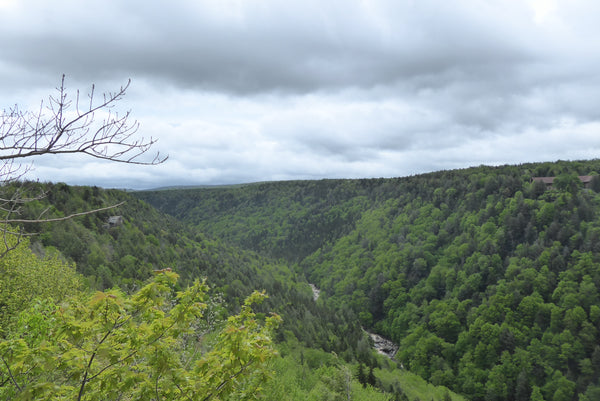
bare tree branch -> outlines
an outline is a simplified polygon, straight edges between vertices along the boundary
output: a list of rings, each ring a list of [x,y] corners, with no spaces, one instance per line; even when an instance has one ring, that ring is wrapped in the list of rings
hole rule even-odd
[[[0,258],[16,246],[9,246],[5,235],[17,236],[17,246],[24,234],[21,230],[15,230],[14,225],[30,223],[57,222],[114,208],[122,204],[72,214],[59,218],[44,218],[45,210],[35,219],[22,219],[12,217],[19,215],[22,206],[30,202],[44,198],[47,194],[43,193],[33,197],[24,197],[23,193],[18,189],[9,196],[5,193],[10,184],[21,180],[32,167],[19,164],[26,159],[44,155],[81,154],[104,160],[130,164],[151,165],[162,163],[168,158],[157,153],[149,159],[143,159],[157,139],[138,137],[139,123],[130,119],[131,115],[129,111],[122,114],[115,110],[116,105],[123,99],[130,84],[130,80],[116,91],[97,96],[93,84],[87,96],[89,101],[82,102],[79,91],[74,94],[74,101],[68,93],[63,74],[60,85],[56,90],[56,95],[50,96],[46,104],[42,101],[37,111],[22,111],[17,105],[0,113],[0,227],[6,249]]]
[[[10,378],[13,383],[20,393],[23,390],[16,380],[13,375],[9,365],[3,357],[0,357],[0,358],[6,367]]]
[[[70,215],[58,218],[38,219],[13,219],[4,221],[9,224],[33,223],[37,223],[56,222],[63,221],[71,219],[75,217],[87,215],[116,208],[126,203],[126,201],[123,201],[117,204],[102,208],[95,209],[87,211],[71,214]]]
[[[155,138],[134,137],[140,127],[137,121],[130,121],[130,112],[121,115],[113,110],[115,106],[124,96],[130,84],[130,80],[117,91],[104,94],[101,100],[96,102],[93,85],[89,95],[89,105],[82,109],[79,100],[79,92],[77,92],[75,103],[70,100],[65,87],[65,76],[57,89],[58,95],[49,97],[48,105],[44,108],[42,103],[39,110],[35,112],[23,112],[16,105],[8,111],[4,111],[0,118],[0,160],[13,160],[48,154],[63,154],[80,153],[101,159],[125,163],[148,165],[163,163],[167,158],[158,153],[149,161],[143,161],[139,158],[148,152],[152,145],[156,143]],[[96,115],[106,113],[103,119],[98,119]]]

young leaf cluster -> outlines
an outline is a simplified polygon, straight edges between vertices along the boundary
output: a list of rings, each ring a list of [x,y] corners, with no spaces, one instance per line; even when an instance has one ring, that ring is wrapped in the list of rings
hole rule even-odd
[[[3,399],[28,400],[60,399],[79,400],[140,399],[172,400],[254,399],[268,376],[267,362],[276,355],[270,337],[281,319],[275,314],[261,321],[251,309],[252,304],[261,302],[266,296],[262,293],[253,293],[245,302],[240,313],[228,319],[220,331],[214,334],[215,339],[194,329],[206,308],[208,286],[203,282],[197,281],[183,291],[173,292],[178,275],[166,270],[130,297],[117,289],[72,298],[58,305],[48,300],[37,302],[20,314],[17,325],[0,345],[0,394]]]

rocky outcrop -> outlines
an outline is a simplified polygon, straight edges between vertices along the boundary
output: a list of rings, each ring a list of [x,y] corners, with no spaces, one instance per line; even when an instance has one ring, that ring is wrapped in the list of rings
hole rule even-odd
[[[320,290],[313,284],[309,284],[313,293],[313,297],[314,301],[318,301],[316,300],[318,299],[320,294]]]
[[[374,347],[377,352],[390,358],[393,360],[399,348],[399,346],[391,341],[377,334],[365,331],[370,337],[374,343]],[[313,284],[309,282],[309,285],[313,293],[313,298],[315,302],[318,299],[320,294],[320,290]]]
[[[393,360],[399,348],[399,346],[391,341],[377,334],[373,333],[367,332],[374,343],[374,347],[377,351],[379,353],[388,357]]]

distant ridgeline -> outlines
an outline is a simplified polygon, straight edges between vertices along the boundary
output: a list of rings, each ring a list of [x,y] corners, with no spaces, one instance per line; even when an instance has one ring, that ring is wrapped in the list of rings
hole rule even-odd
[[[234,187],[138,192],[133,195],[212,237],[292,264],[322,291],[318,301],[343,314],[355,313],[363,327],[389,338],[401,346],[395,358],[406,368],[435,384],[445,385],[473,400],[600,400],[600,207],[599,160],[587,161],[525,164],[516,166],[480,167],[391,179],[295,181],[262,183]]]

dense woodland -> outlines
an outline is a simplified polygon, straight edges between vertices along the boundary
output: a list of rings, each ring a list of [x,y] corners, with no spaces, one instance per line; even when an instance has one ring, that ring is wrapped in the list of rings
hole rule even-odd
[[[90,380],[82,377],[82,360],[92,360],[98,341],[108,334],[113,341],[129,336],[129,343],[153,342],[152,335],[163,336],[155,331],[145,333],[139,329],[150,323],[140,318],[143,299],[156,288],[162,288],[151,300],[169,312],[167,305],[176,304],[175,291],[189,291],[198,279],[207,279],[198,296],[204,305],[198,313],[197,321],[187,322],[203,341],[195,344],[189,334],[163,334],[166,342],[176,342],[178,346],[169,350],[162,369],[188,378],[190,372],[181,366],[185,361],[182,355],[210,355],[209,361],[216,369],[208,371],[218,377],[234,376],[238,385],[219,395],[220,399],[252,399],[261,395],[267,399],[312,400],[335,399],[374,400],[407,399],[462,399],[443,387],[436,387],[408,372],[399,370],[394,362],[376,354],[353,311],[340,312],[315,300],[304,275],[288,263],[226,243],[192,228],[122,191],[27,182],[4,189],[18,192],[21,198],[33,199],[42,192],[46,195],[40,199],[27,202],[19,214],[23,219],[60,218],[81,211],[125,203],[117,208],[57,222],[26,224],[24,230],[35,235],[20,237],[21,243],[15,246],[18,236],[8,236],[10,250],[0,261],[0,357],[7,363],[0,366],[0,396],[15,399],[69,399],[81,383],[87,384],[82,399],[112,399],[115,395],[137,397],[155,387],[168,388],[176,378],[165,378],[163,373],[152,371],[158,362],[154,357],[145,356],[148,366],[122,364]],[[219,333],[227,333],[229,320],[248,321],[242,305],[256,290],[266,291],[267,297],[253,304],[254,317],[265,326],[273,312],[282,318],[269,333],[278,353],[260,356],[261,363],[242,371],[250,377],[242,380],[235,375],[235,367],[222,363],[223,354],[231,354],[240,361],[240,350],[233,351]],[[97,312],[102,306],[120,308],[121,316],[128,316],[132,324],[118,332],[109,330],[99,320],[103,315]],[[105,358],[127,361],[127,349],[114,349],[115,343],[107,341],[101,349]],[[185,391],[169,392],[165,390],[161,395],[147,395],[148,399],[188,399]],[[232,328],[244,327],[247,344],[264,335],[261,328],[248,332],[248,324],[239,323]],[[139,373],[121,386],[115,385],[115,379],[132,371]],[[209,384],[186,383],[188,387],[199,387],[209,396]],[[69,319],[55,320],[55,310],[64,310]],[[87,329],[75,337],[64,335],[82,327]],[[121,216],[117,225],[108,224],[112,216]],[[152,346],[139,350],[148,353],[158,351]],[[157,378],[155,383],[147,383],[144,375]],[[49,375],[47,366],[61,366]],[[81,310],[89,311],[90,315],[83,320]],[[151,324],[160,327],[166,323],[160,320]]]
[[[26,204],[21,216],[34,219],[49,207],[44,216],[57,217],[127,201],[121,207],[60,222],[26,225],[23,230],[34,234],[0,260],[0,316],[3,339],[22,337],[23,326],[48,315],[49,300],[58,306],[73,291],[103,290],[106,302],[131,302],[160,284],[164,274],[175,292],[196,288],[206,302],[201,325],[208,338],[216,337],[231,316],[250,319],[244,301],[256,290],[265,290],[269,297],[253,307],[252,318],[270,327],[278,356],[268,354],[266,370],[256,369],[264,385],[247,387],[269,399],[438,400],[573,400],[600,400],[600,179],[594,178],[587,189],[576,176],[600,173],[600,160],[470,168],[392,179],[331,180],[257,183],[237,186],[130,192],[54,184],[24,183],[12,188],[26,197],[45,191],[46,197]],[[384,335],[401,346],[394,362],[374,353],[364,329]],[[16,388],[9,371],[0,369],[0,388]],[[530,180],[541,175],[557,177],[552,188]],[[50,329],[39,323],[39,338],[28,340],[30,351]],[[315,302],[308,283],[318,286],[322,294]],[[121,215],[124,223],[109,227],[108,218]],[[281,322],[266,324],[272,311],[282,317]],[[86,308],[93,308],[97,301],[87,300]],[[232,399],[243,399],[239,393],[231,392]],[[42,282],[31,277],[54,277]],[[19,264],[32,269],[14,269]],[[207,286],[196,281],[205,277]],[[172,302],[165,291],[164,302]],[[274,372],[269,382],[267,370]]]
[[[600,274],[600,249],[599,180],[593,179],[590,188],[584,188],[577,175],[596,175],[600,168],[598,160],[471,168],[395,179],[341,180],[263,183],[244,186],[146,192],[136,196],[213,237],[295,265],[294,270],[322,289],[322,304],[342,314],[355,313],[361,324],[394,340],[401,346],[397,358],[406,369],[437,385],[444,385],[472,400],[600,400],[600,306],[599,302]],[[541,176],[556,176],[552,190],[530,179]]]

